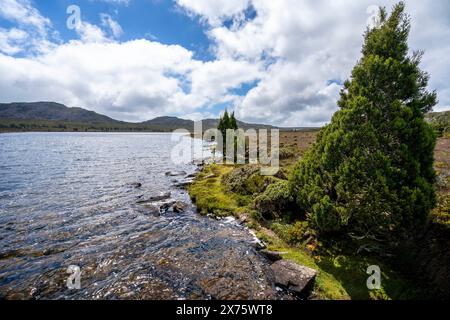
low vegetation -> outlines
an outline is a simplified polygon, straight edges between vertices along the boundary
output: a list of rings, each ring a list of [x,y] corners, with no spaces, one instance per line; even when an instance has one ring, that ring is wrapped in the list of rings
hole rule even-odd
[[[428,123],[432,126],[437,135],[442,136],[447,135],[447,137],[450,133],[450,111],[445,111],[447,112],[435,112],[429,113],[426,115],[426,119]]]

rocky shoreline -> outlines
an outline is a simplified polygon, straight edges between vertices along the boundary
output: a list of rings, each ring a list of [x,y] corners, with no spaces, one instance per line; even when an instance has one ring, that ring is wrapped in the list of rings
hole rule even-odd
[[[244,215],[237,220],[230,215],[225,217],[216,215],[212,213],[208,213],[205,217],[227,223],[236,223],[242,226],[252,235],[254,240],[248,246],[256,251],[269,265],[268,272],[270,272],[269,278],[273,280],[273,285],[277,291],[282,291],[288,296],[297,299],[308,299],[311,295],[313,289],[317,271],[315,270],[288,260],[283,259],[283,252],[269,251],[265,243],[258,238]],[[188,203],[172,198],[172,192],[168,191],[146,197],[143,195],[137,197],[136,204],[142,207],[148,214],[159,215],[170,213],[182,214],[188,211],[190,207]],[[191,173],[184,171],[169,171],[164,174],[171,179],[172,187],[178,189],[189,191],[189,186],[194,183],[199,174],[202,173],[204,168],[207,164],[203,162],[196,164],[195,172]],[[141,183],[137,182],[129,185],[138,189],[142,187]]]
[[[246,216],[245,215],[238,217],[237,223],[243,225],[253,236],[254,240],[251,244],[254,249],[263,257],[267,260],[270,265],[271,278],[273,279],[273,283],[277,290],[283,291],[297,299],[306,299],[313,298],[314,294],[313,293],[314,285],[318,271],[308,267],[298,264],[293,261],[283,259],[283,255],[286,252],[269,251],[265,243],[256,236],[255,231],[252,229]],[[207,164],[203,163],[197,166],[196,174],[185,176],[190,180],[186,182],[187,187],[191,185]],[[206,216],[213,219],[220,220],[228,219],[235,220],[235,218],[230,215],[225,217],[216,215],[212,213],[207,213]],[[212,178],[212,176],[206,176],[205,179]]]

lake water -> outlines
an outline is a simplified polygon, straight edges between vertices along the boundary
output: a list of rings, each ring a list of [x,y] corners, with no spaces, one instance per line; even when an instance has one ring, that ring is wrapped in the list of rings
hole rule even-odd
[[[252,243],[255,239],[246,228],[228,219],[220,221],[197,215],[186,191],[175,187],[176,180],[195,172],[198,167],[195,163],[174,164],[170,156],[174,146],[181,142],[172,141],[170,134],[82,133],[20,133],[16,134],[0,134],[0,298],[19,299],[255,299],[281,298],[271,280],[268,262],[256,252]],[[171,196],[162,202],[184,201],[188,206],[184,213],[167,212],[155,213],[149,205],[139,201],[168,192]],[[81,289],[69,289],[66,284],[68,276],[67,269],[72,264],[81,269]],[[165,175],[170,171],[185,171],[182,176]],[[183,143],[191,143],[191,138],[184,136]]]

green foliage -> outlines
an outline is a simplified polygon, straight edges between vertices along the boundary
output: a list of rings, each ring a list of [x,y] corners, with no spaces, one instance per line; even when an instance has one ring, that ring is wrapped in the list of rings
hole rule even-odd
[[[321,130],[317,142],[296,166],[290,178],[290,187],[300,208],[306,212],[312,226],[322,234],[330,232],[351,233],[356,236],[386,240],[423,225],[435,203],[433,156],[435,137],[432,128],[424,121],[424,116],[436,103],[436,93],[427,92],[428,75],[419,69],[421,52],[408,56],[407,40],[410,28],[409,18],[404,11],[404,3],[398,3],[389,17],[383,8],[380,13],[381,24],[375,28],[367,30],[362,51],[363,56],[352,71],[351,79],[346,81],[338,103],[340,108],[334,115],[330,124]]]
[[[237,130],[238,128],[237,122],[235,118],[234,111],[230,116],[227,110],[225,110],[224,115],[220,117],[217,129],[222,132],[223,137],[225,138],[226,136],[226,130],[228,129]]]
[[[282,160],[291,159],[297,156],[298,155],[298,151],[294,150],[296,149],[292,147],[281,147],[279,150],[279,159]]]
[[[278,221],[270,223],[270,228],[284,241],[289,244],[294,244],[292,245],[300,244],[304,238],[304,226],[305,222],[298,221],[293,224],[291,223],[284,223]]]
[[[230,117],[229,121],[229,125],[230,129],[237,130],[238,128],[237,122],[235,118],[235,114],[234,111],[233,111]]]
[[[225,110],[224,114],[219,120],[218,127],[217,129],[221,132],[224,139],[226,138],[226,131],[227,129],[231,129],[231,123],[229,115],[227,110]]]
[[[439,197],[437,206],[436,207],[433,211],[432,220],[437,223],[445,227],[450,231],[450,194],[444,194]]]
[[[288,181],[281,180],[277,182],[269,185],[266,190],[255,199],[255,208],[266,218],[276,218],[280,217],[292,208],[293,200],[294,200],[290,191]]]
[[[243,195],[253,195],[259,193],[264,192],[268,185],[277,180],[270,176],[262,176],[260,173],[260,167],[253,165],[244,165],[234,169],[223,177],[223,183],[226,188],[230,191]]]

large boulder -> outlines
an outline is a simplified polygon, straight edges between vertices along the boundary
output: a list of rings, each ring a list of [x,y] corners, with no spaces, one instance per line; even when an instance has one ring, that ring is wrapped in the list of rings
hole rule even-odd
[[[273,263],[270,267],[273,272],[276,284],[281,286],[286,289],[295,293],[296,294],[306,295],[313,285],[317,274],[316,270],[303,266],[287,260],[280,260]]]

